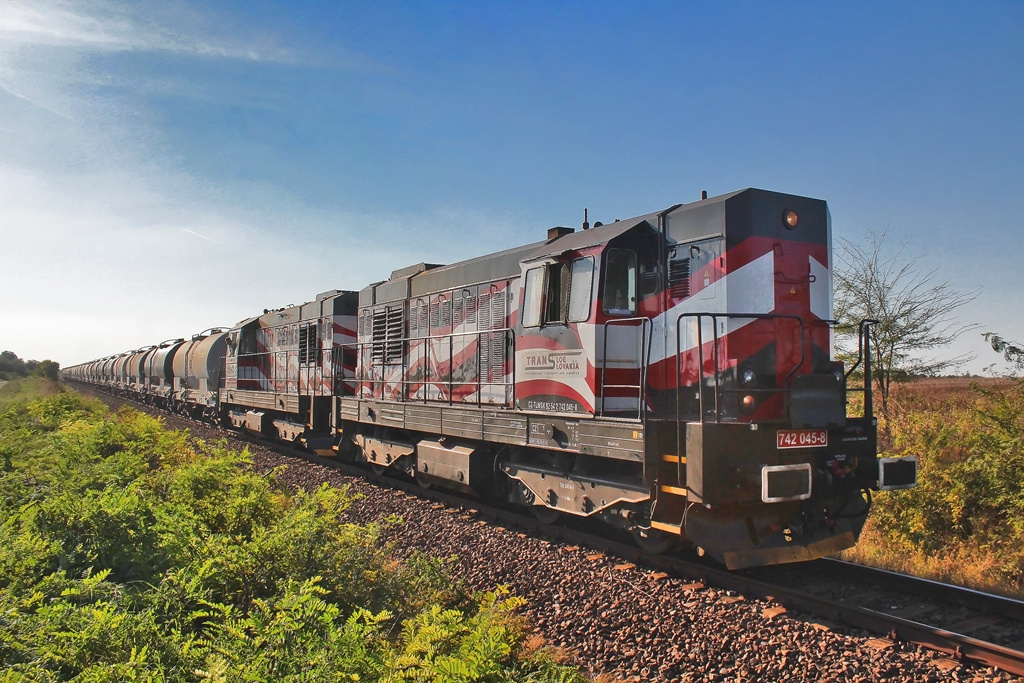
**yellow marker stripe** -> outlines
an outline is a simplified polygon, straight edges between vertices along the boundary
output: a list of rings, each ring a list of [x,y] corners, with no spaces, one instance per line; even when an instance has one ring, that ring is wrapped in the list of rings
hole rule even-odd
[[[675,495],[684,496],[688,495],[686,489],[678,487],[664,485],[659,488],[661,492],[669,493]]]
[[[677,525],[669,524],[652,520],[649,527],[662,531],[675,534],[679,534],[681,530],[681,526]]]
[[[665,462],[686,464],[686,458],[681,456],[675,455],[669,455],[665,454],[667,455],[663,455],[663,461]]]

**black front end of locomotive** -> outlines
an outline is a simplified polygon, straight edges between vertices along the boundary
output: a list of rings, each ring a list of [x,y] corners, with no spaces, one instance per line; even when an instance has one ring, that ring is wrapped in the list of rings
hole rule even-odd
[[[689,540],[732,569],[813,559],[851,547],[856,544],[870,508],[872,490],[904,488],[916,485],[917,467],[916,458],[877,459],[876,419],[869,415],[850,417],[845,416],[845,376],[825,373],[796,377],[788,396],[788,420],[773,422],[692,422],[685,425],[688,506],[683,522],[683,532]]]

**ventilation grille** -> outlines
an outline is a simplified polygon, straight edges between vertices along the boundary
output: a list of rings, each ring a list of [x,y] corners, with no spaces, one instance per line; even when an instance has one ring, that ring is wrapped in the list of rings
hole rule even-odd
[[[401,363],[404,349],[403,337],[404,315],[404,308],[396,306],[380,308],[374,311],[372,321],[372,359],[375,364],[396,364]]]
[[[670,295],[674,298],[685,298],[690,296],[690,258],[680,259],[669,261],[669,287]]]
[[[299,328],[299,360],[300,364],[316,364],[319,346],[318,323],[312,324],[304,325]]]

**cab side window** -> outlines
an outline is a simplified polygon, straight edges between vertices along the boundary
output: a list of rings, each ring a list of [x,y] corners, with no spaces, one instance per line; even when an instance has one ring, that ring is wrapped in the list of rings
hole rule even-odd
[[[594,259],[589,257],[574,260],[571,267],[569,291],[568,322],[585,322],[589,317],[591,309],[593,282],[593,277],[595,268]]]
[[[569,322],[583,322],[589,318],[593,291],[594,258],[584,256],[569,263],[554,263],[529,269],[525,277],[522,323],[524,327],[539,327],[543,325],[558,324],[563,325]]]
[[[524,291],[524,307],[522,321],[523,327],[539,327],[543,321],[546,279],[546,268],[539,267],[527,270]]]
[[[633,315],[636,311],[636,296],[637,268],[636,255],[632,250],[616,249],[609,249],[606,254],[604,285],[604,311],[610,315]]]

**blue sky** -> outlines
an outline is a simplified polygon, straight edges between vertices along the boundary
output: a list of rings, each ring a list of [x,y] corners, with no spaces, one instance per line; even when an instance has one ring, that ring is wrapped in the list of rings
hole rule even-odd
[[[415,2],[195,2],[0,0],[0,348],[69,364],[234,322],[267,308],[302,302],[327,289],[361,287],[415,261],[450,262],[536,240],[552,225],[578,225],[587,206],[592,221],[626,217],[750,186],[823,198],[830,203],[835,237],[860,241],[869,230],[882,230],[958,289],[982,292],[959,319],[1022,341],[1024,140],[1024,3],[953,3]],[[968,368],[977,372],[999,358],[971,331],[950,352],[978,354]]]

